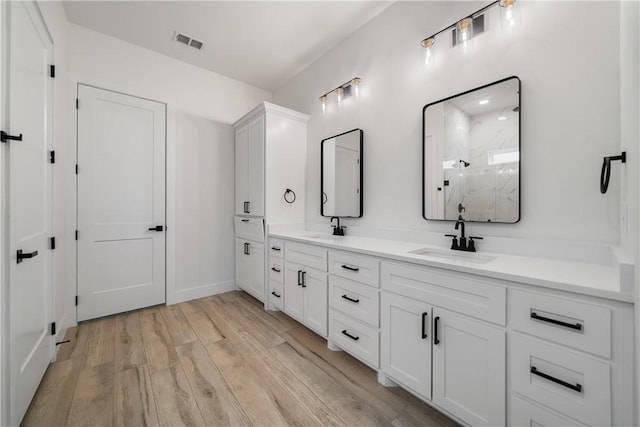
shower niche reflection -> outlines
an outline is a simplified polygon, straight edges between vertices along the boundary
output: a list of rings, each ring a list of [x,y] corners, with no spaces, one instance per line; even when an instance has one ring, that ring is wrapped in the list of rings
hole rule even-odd
[[[520,80],[516,77],[511,77],[426,105],[423,110],[423,218],[430,220],[460,220],[479,222],[516,223],[520,218]]]

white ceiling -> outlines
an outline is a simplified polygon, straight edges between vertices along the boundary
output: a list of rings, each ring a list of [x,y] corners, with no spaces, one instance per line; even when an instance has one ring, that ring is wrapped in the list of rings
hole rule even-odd
[[[155,51],[267,90],[273,91],[389,6],[393,2],[367,1],[64,1],[64,7],[69,21],[88,28]],[[175,42],[173,33],[177,31],[204,42],[204,47],[200,51]]]

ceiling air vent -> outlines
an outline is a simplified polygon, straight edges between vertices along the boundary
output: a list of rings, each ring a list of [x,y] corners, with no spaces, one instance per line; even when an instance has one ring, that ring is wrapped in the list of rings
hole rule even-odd
[[[202,42],[184,34],[176,32],[175,35],[174,39],[179,43],[192,47],[198,50],[201,50],[203,46],[203,42]]]

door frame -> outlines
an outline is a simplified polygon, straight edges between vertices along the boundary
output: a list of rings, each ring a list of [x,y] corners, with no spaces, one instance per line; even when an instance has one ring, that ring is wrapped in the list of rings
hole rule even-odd
[[[69,298],[75,305],[75,298],[78,294],[78,245],[73,234],[78,228],[78,212],[79,208],[78,179],[79,175],[75,173],[75,166],[78,162],[78,149],[79,145],[78,136],[78,110],[75,105],[79,95],[79,86],[82,85],[123,95],[131,96],[165,105],[165,128],[164,132],[165,144],[165,237],[165,305],[173,304],[169,297],[175,288],[175,155],[175,145],[171,143],[171,158],[169,147],[169,117],[171,117],[171,129],[175,135],[175,118],[173,114],[169,115],[169,103],[144,94],[140,94],[140,91],[80,75],[70,73],[69,81],[70,99],[73,110],[69,120],[74,124],[69,128],[74,130],[71,136],[75,142],[73,149],[74,158],[72,175],[74,192],[68,192],[74,195],[74,210],[71,215],[67,215],[66,224],[71,236],[68,240],[73,247],[69,253],[74,254],[73,259],[68,267],[69,277],[73,277]],[[75,309],[75,324],[79,323],[77,306],[73,305]]]

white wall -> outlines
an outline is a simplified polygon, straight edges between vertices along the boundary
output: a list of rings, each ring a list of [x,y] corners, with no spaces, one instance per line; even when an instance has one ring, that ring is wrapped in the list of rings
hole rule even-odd
[[[229,234],[232,230],[233,191],[215,186],[223,183],[233,189],[233,135],[223,123],[232,123],[260,102],[271,99],[271,93],[154,52],[70,23],[68,27],[69,46],[68,50],[69,86],[68,100],[69,114],[67,124],[71,130],[76,127],[74,103],[76,83],[81,82],[167,103],[167,302],[172,303],[206,294],[213,289],[224,289],[233,277],[233,240]],[[75,158],[75,141],[65,155]],[[70,275],[75,274],[75,263],[67,269]],[[75,218],[69,213],[68,218],[71,225],[75,224]],[[190,257],[197,251],[201,251],[197,258]],[[75,281],[71,288],[75,296]],[[206,200],[216,196],[219,200]]]
[[[307,221],[328,224],[328,220],[319,216],[319,186],[320,140],[356,127],[364,129],[364,217],[344,221],[348,225],[428,231],[442,233],[451,231],[452,223],[428,222],[421,218],[421,134],[423,106],[448,96],[512,75],[522,79],[522,219],[516,225],[474,224],[469,228],[475,235],[599,242],[619,242],[620,165],[616,165],[608,194],[600,195],[598,185],[602,157],[620,152],[619,37],[620,5],[612,2],[519,2],[521,9],[521,26],[511,35],[501,34],[498,7],[489,12],[489,31],[473,40],[473,46],[466,55],[460,48],[448,48],[447,36],[436,39],[436,66],[427,71],[423,62],[420,40],[479,8],[479,2],[397,2],[273,93],[274,102],[310,114],[307,187]],[[357,102],[347,102],[338,112],[334,106],[323,116],[318,96],[355,76],[362,77],[361,95]]]

